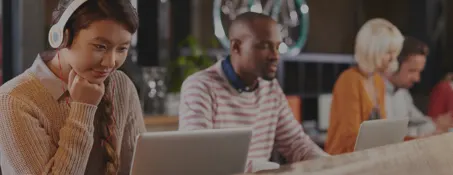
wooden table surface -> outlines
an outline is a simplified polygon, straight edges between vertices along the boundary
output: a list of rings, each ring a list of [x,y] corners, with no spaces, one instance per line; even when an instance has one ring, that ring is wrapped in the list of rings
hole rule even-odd
[[[179,122],[179,120],[177,116],[167,116],[163,115],[159,116],[145,115],[144,120],[145,126],[146,124],[147,131],[168,131],[177,130]]]
[[[453,175],[453,132],[441,135],[422,139],[413,140],[397,144],[390,145],[342,155],[328,157],[296,163],[288,166],[283,166],[278,170],[255,173],[261,175],[432,175]]]
[[[146,125],[161,125],[174,124],[178,124],[178,117],[176,116],[171,116],[161,115],[157,116],[151,115],[145,115],[144,117],[144,121]]]

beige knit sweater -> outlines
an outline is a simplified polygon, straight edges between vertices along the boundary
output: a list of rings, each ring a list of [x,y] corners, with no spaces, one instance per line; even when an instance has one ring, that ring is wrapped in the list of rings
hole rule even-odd
[[[69,107],[64,100],[55,100],[34,74],[30,71],[27,71],[0,87],[0,140],[1,166],[3,175],[24,174],[57,174],[62,175],[85,174],[105,175],[103,158],[98,131],[94,128],[95,113],[98,106],[72,102]],[[124,73],[117,71],[110,76],[115,84],[114,113],[117,125],[116,129],[118,153],[120,157],[120,174],[129,174],[131,162],[136,136],[140,133],[145,131],[145,127],[137,93],[131,81]],[[113,87],[111,82],[106,91]],[[59,83],[54,86],[61,86]]]

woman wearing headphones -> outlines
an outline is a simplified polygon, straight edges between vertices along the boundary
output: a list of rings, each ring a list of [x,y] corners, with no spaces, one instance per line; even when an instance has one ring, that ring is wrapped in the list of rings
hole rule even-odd
[[[1,86],[0,91],[0,146],[2,174],[15,174],[129,174],[136,135],[145,131],[142,113],[137,93],[132,82],[125,74],[116,70],[125,61],[132,37],[138,26],[137,12],[128,0],[60,0],[59,4],[53,15],[54,24],[49,33],[49,41],[51,46],[56,49],[51,58],[38,55],[33,65],[23,73]]]
[[[332,155],[353,152],[360,125],[364,121],[369,120],[386,118],[384,99],[385,91],[384,79],[378,73],[388,71],[388,69],[396,69],[397,65],[396,58],[401,50],[404,38],[398,29],[392,24],[386,20],[377,18],[369,20],[365,23],[357,34],[355,46],[355,53],[354,57],[358,65],[345,70],[339,77],[334,85],[330,115],[330,119],[327,138],[325,146],[325,151]]]

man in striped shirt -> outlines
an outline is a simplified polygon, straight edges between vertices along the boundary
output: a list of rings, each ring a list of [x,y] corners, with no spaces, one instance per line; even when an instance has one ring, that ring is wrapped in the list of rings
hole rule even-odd
[[[248,155],[247,172],[253,172],[265,169],[272,169],[272,164],[268,161],[274,147],[290,162],[305,160],[327,155],[304,132],[301,126],[294,118],[284,94],[275,78],[279,56],[278,48],[281,42],[278,25],[272,18],[262,14],[250,12],[246,12],[238,16],[232,23],[229,31],[230,45],[230,56],[210,67],[194,74],[187,78],[182,85],[179,115],[179,130],[213,129],[243,127],[253,127],[253,133]]]

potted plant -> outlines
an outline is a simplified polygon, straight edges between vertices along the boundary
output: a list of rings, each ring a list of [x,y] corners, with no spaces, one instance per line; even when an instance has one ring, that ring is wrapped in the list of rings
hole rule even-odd
[[[195,37],[189,35],[186,39],[181,42],[178,46],[181,50],[183,48],[187,48],[190,50],[189,54],[181,55],[176,59],[170,62],[167,68],[169,76],[168,83],[167,106],[167,112],[171,115],[178,115],[177,111],[179,104],[179,95],[183,81],[189,76],[197,72],[207,68],[213,64],[215,60],[206,54],[206,49],[202,48],[197,41]],[[213,40],[212,47],[215,48],[219,46],[216,40]]]

